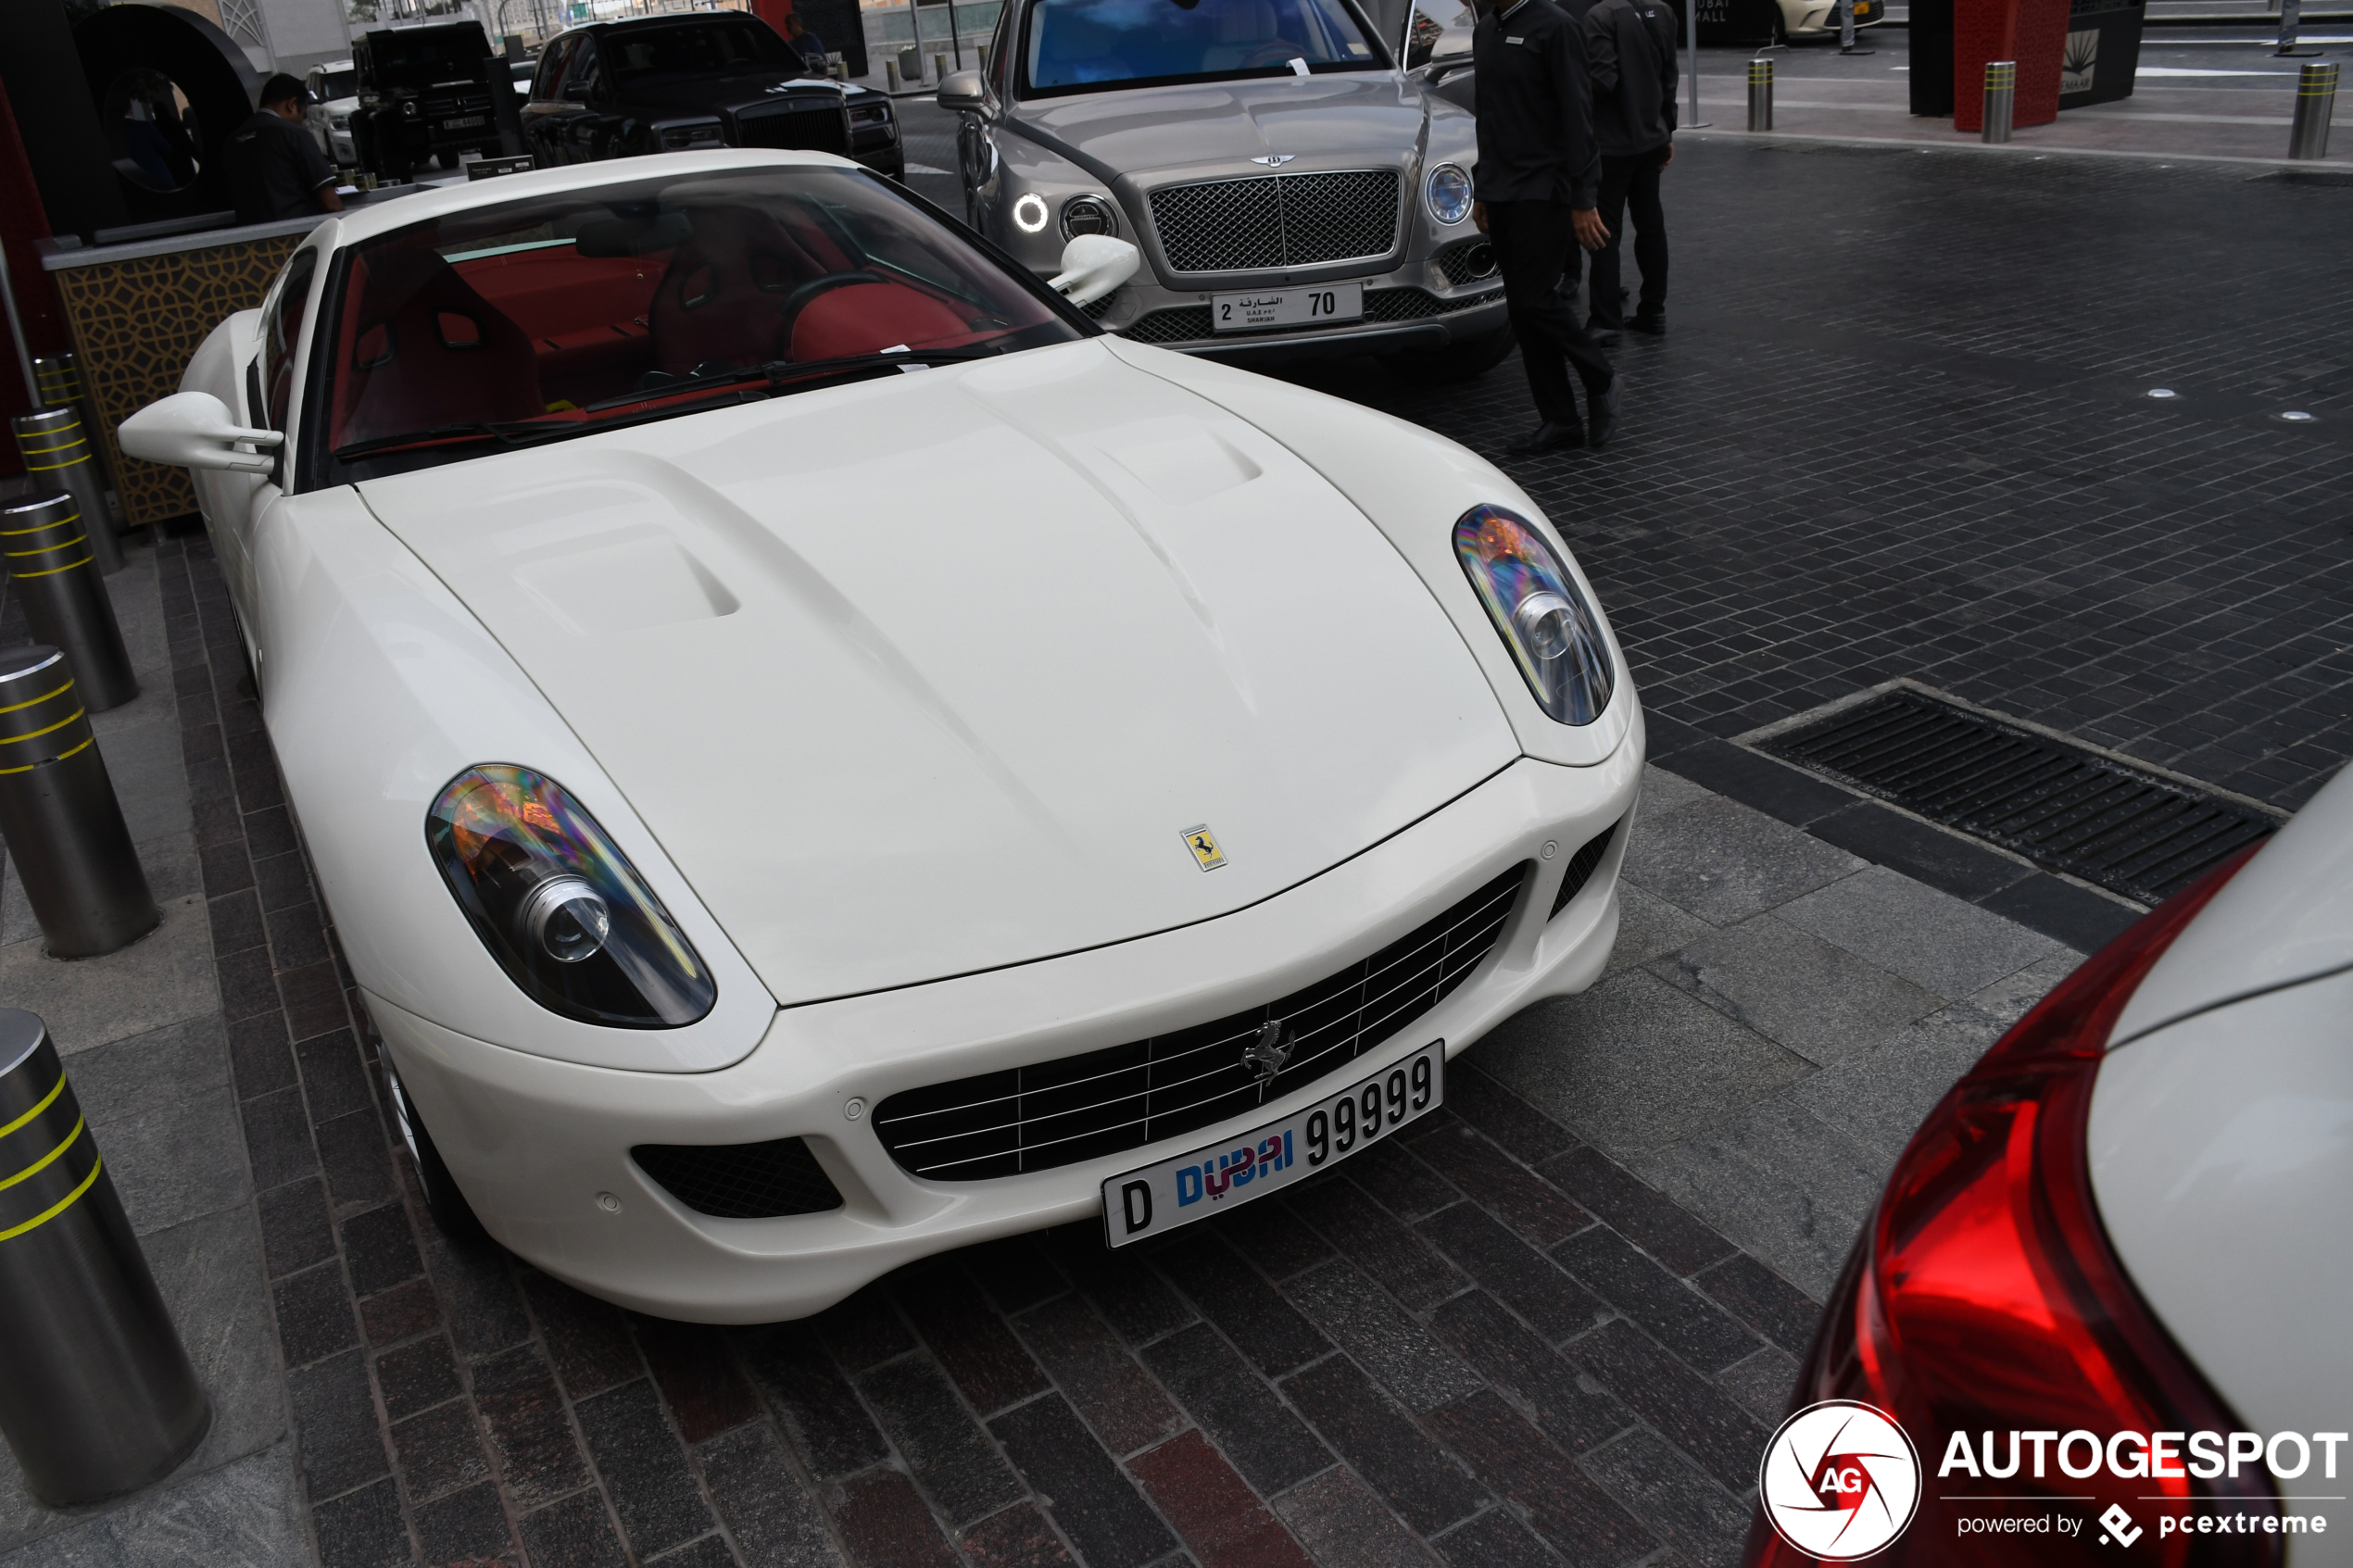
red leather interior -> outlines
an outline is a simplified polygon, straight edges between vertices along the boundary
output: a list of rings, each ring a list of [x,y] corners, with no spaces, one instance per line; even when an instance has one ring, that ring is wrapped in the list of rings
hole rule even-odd
[[[366,253],[355,260],[354,299],[344,328],[348,336],[332,441],[334,445],[417,432],[457,421],[530,420],[545,412],[534,345],[520,326],[490,304],[439,255],[422,246]]]
[[[707,363],[751,368],[784,356],[782,306],[794,288],[829,270],[809,247],[766,214],[739,207],[697,208],[692,237],[677,246],[654,296],[649,316],[658,369],[681,375]]]
[[[796,318],[791,336],[791,358],[805,361],[875,353],[902,345],[910,348],[954,346],[980,337],[958,312],[940,300],[906,284],[889,282],[834,287],[811,300]]]

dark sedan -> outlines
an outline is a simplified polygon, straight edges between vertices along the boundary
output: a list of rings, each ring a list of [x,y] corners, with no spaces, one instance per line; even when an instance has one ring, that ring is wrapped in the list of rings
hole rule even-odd
[[[798,52],[766,23],[745,14],[722,12],[661,17],[579,27],[557,36],[543,51],[522,114],[524,141],[540,168],[652,153],[732,146],[821,151],[847,156],[888,177],[903,178],[906,156],[887,95],[810,73]]]

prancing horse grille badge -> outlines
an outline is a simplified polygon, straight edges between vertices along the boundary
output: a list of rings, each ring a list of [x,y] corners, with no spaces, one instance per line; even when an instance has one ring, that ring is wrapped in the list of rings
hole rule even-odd
[[[1200,868],[1206,872],[1224,867],[1227,861],[1212,833],[1204,823],[1184,830],[1183,835]]]
[[[1255,1069],[1257,1076],[1262,1081],[1273,1078],[1289,1063],[1296,1043],[1284,1041],[1285,1021],[1274,1020],[1262,1025],[1243,1053],[1242,1063]]]

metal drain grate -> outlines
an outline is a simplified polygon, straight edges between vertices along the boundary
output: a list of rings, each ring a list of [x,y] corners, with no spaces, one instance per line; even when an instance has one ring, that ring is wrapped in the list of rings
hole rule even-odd
[[[1926,817],[2145,904],[2156,904],[2237,849],[2275,831],[2280,822],[2259,812],[2128,767],[2082,748],[1990,719],[1916,692],[1897,690],[1757,744],[1758,748],[1843,782]]]

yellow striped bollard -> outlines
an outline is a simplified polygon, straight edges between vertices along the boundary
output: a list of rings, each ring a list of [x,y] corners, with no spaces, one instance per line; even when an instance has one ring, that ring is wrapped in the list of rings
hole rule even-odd
[[[62,650],[81,684],[82,699],[91,711],[105,711],[132,700],[139,689],[107,591],[95,573],[94,546],[101,530],[91,528],[76,496],[52,495],[0,506],[0,564],[25,608],[33,636]]]
[[[0,651],[0,834],[43,935],[45,950],[57,959],[93,958],[120,949],[155,928],[160,922],[70,668],[64,657],[51,646],[32,645]]]
[[[60,489],[70,493],[83,518],[91,522],[86,532],[99,572],[108,576],[120,570],[125,562],[110,524],[100,472],[76,409],[65,407],[12,418],[11,424],[24,465],[39,492]]]
[[[44,408],[75,408],[95,461],[102,486],[120,495],[121,488],[115,460],[107,444],[94,402],[80,372],[76,355],[70,351],[33,358],[37,404]],[[119,523],[121,514],[119,507],[109,509],[109,519]]]
[[[42,1019],[29,1011],[0,1008],[0,1426],[33,1495],[53,1508],[96,1501],[159,1481],[192,1453],[209,1427],[212,1414]]]

